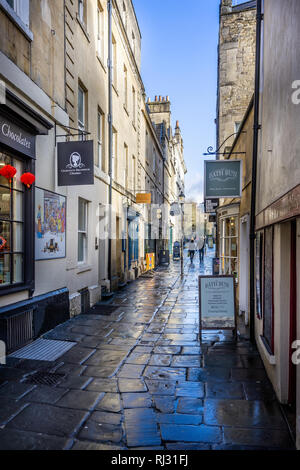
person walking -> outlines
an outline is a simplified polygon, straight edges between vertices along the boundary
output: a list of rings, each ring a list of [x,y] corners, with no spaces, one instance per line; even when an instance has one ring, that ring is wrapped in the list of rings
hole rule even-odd
[[[193,262],[193,260],[195,252],[197,247],[195,242],[193,238],[192,238],[189,244],[189,257],[190,255],[191,265]]]
[[[199,257],[199,261],[202,262],[203,262],[204,258],[204,253],[205,241],[203,236],[199,239],[198,243]]]

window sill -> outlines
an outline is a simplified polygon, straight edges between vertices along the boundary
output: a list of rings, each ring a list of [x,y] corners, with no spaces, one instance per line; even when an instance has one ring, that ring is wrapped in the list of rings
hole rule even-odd
[[[89,42],[90,42],[90,38],[88,33],[86,29],[86,25],[81,21],[78,15],[78,13],[76,13],[76,19],[79,24],[81,28],[81,29],[85,36],[88,41]]]
[[[33,40],[33,34],[31,30],[25,24],[12,8],[7,4],[6,0],[0,0],[0,7],[4,10],[6,14],[30,42],[34,41]]]
[[[80,265],[79,263],[77,266],[77,274],[80,274],[85,272],[90,271],[92,270],[92,266],[84,264]]]
[[[264,354],[266,359],[270,365],[276,365],[276,359],[275,355],[273,355],[265,340],[263,336],[260,335],[259,338],[259,342],[264,351]]]
[[[99,62],[105,73],[107,73],[107,69],[104,64],[100,56],[99,57],[98,51],[96,55],[96,56]]]

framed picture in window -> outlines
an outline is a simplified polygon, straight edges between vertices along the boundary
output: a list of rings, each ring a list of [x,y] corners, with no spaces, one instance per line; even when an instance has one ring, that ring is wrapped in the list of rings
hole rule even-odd
[[[38,260],[64,258],[66,255],[66,197],[59,194],[36,187],[35,191],[35,259]]]

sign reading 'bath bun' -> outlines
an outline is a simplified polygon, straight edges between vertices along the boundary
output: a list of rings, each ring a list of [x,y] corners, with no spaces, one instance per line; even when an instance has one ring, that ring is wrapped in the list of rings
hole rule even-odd
[[[242,164],[241,160],[216,160],[212,161],[204,160],[204,171],[205,175],[204,182],[205,183],[204,192],[205,198],[214,198],[241,197],[242,180],[241,182],[242,174]]]
[[[224,275],[220,275],[218,276],[199,276],[199,296],[200,330],[205,328],[220,329],[235,328],[236,321],[235,312],[234,276]]]
[[[94,184],[94,168],[93,145],[93,141],[84,141],[80,142],[67,142],[58,144],[58,186],[85,185],[89,185]]]

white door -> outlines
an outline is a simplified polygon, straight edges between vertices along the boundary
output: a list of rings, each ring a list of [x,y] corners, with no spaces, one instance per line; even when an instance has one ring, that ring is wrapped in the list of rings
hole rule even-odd
[[[249,215],[244,215],[240,220],[240,258],[239,281],[239,314],[244,315],[245,323],[248,326],[248,314],[249,310],[248,299],[249,273]]]

